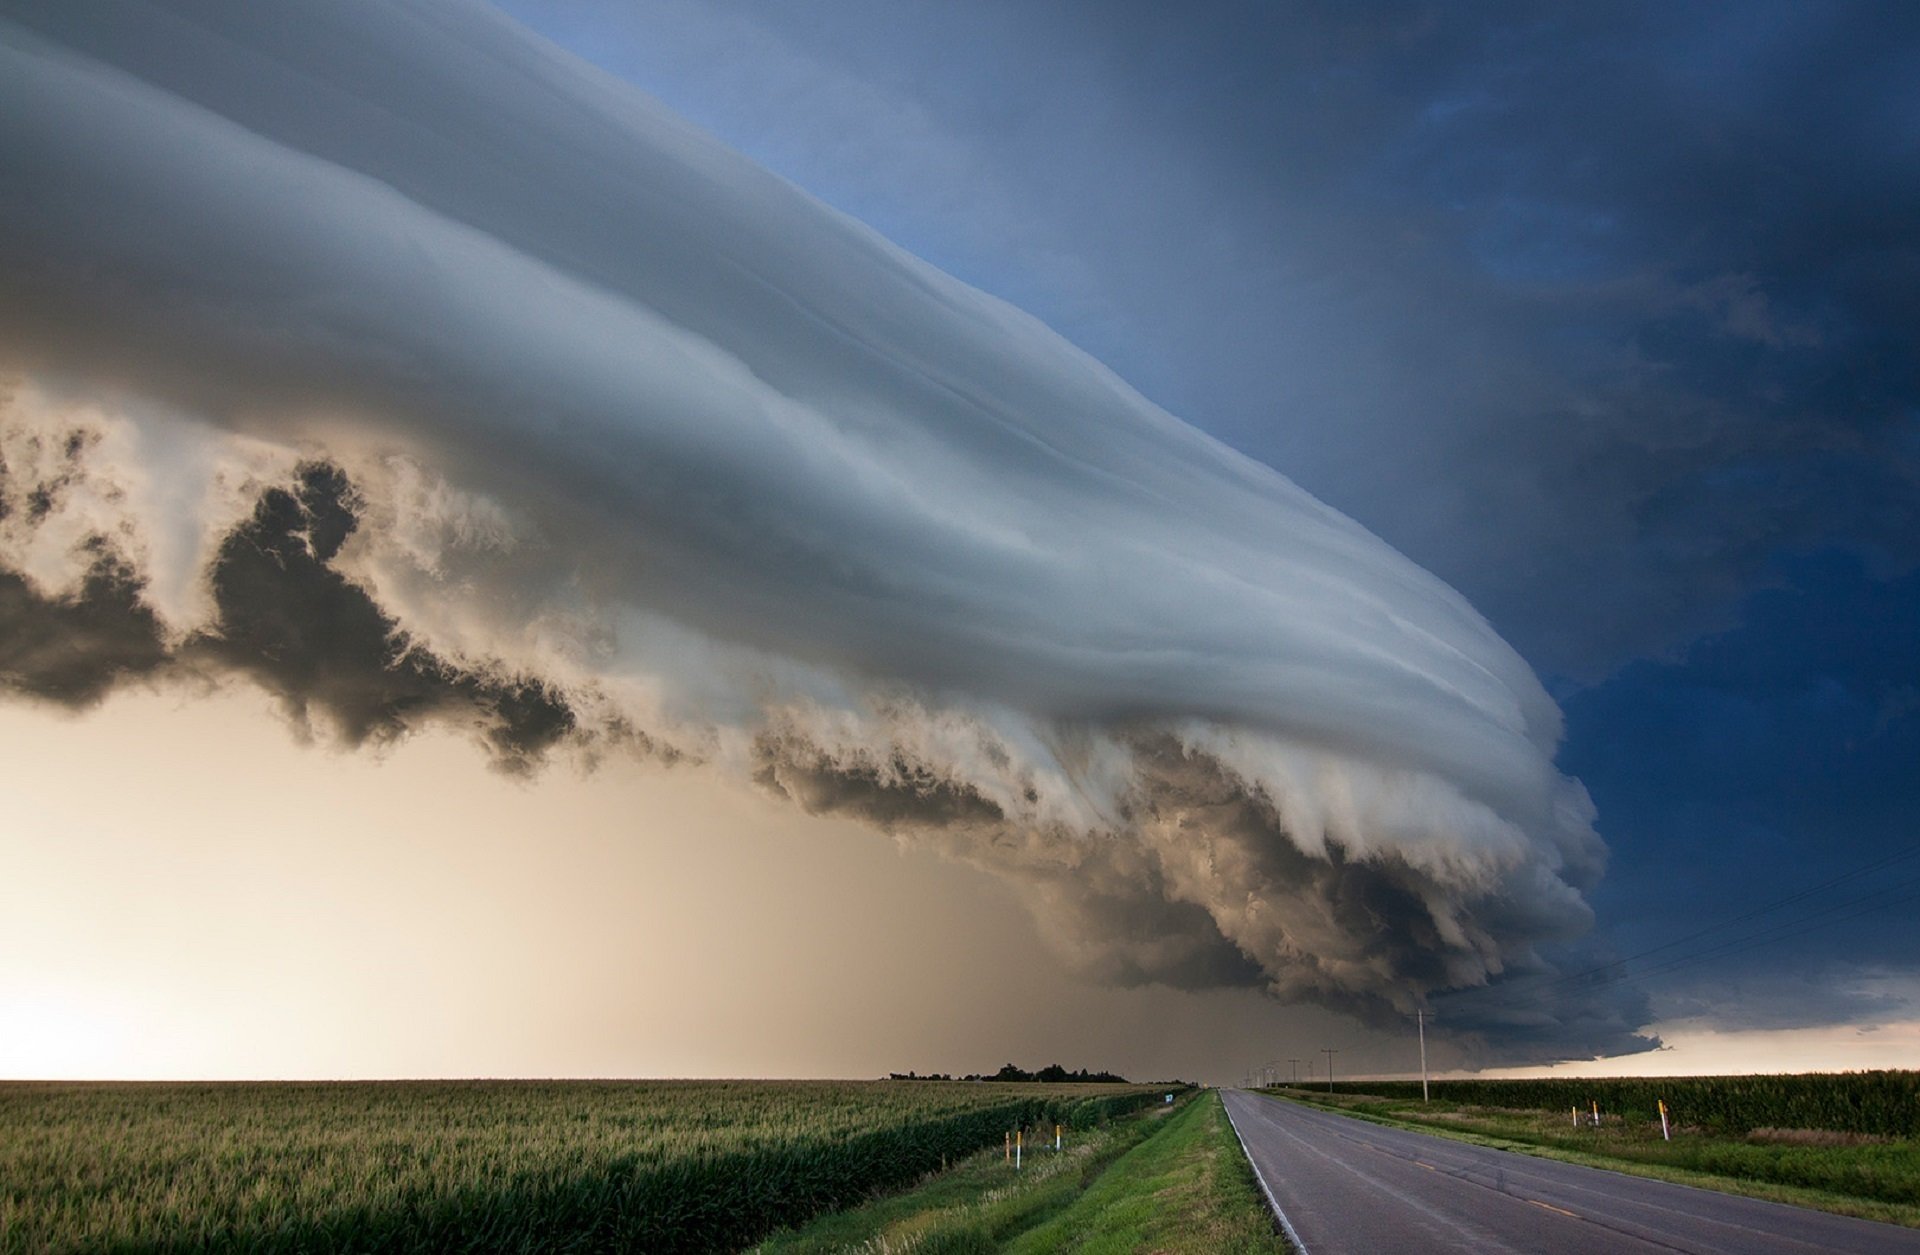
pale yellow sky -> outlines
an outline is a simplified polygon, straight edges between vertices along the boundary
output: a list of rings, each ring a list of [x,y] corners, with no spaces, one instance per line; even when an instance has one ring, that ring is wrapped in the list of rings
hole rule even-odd
[[[1846,1025],[1791,1029],[1718,1031],[1680,1023],[1653,1026],[1668,1048],[1642,1055],[1541,1068],[1498,1069],[1484,1074],[1492,1076],[1658,1076],[1708,1074],[1734,1074],[1913,1068],[1920,1064],[1920,1022],[1902,1021],[1870,1026]]]
[[[130,692],[79,718],[16,703],[0,705],[0,753],[8,764],[0,874],[0,1076],[208,1077],[450,1075],[875,1075],[891,1069],[972,1070],[1052,1061],[1150,1076],[1237,1073],[1249,1043],[1296,1031],[1324,1037],[1325,1013],[1283,1009],[1250,992],[1203,995],[1094,988],[1067,975],[1002,885],[845,823],[816,820],[694,770],[610,764],[589,775],[560,764],[530,783],[492,773],[476,750],[451,736],[423,736],[381,755],[299,747],[262,697],[243,689],[214,698]]]
[[[699,771],[611,763],[590,774],[560,763],[529,783],[489,771],[480,752],[451,735],[425,735],[379,755],[300,746],[260,694],[242,688],[216,696],[129,692],[78,718],[19,703],[0,704],[0,753],[7,765],[0,851],[0,1077],[713,1076],[868,1076],[895,1069],[973,1071],[1011,1061],[1233,1082],[1258,1063],[1339,1046],[1342,1075],[1407,1073],[1418,1067],[1414,1041],[1379,1037],[1313,1008],[1284,1008],[1251,991],[1200,994],[1092,987],[1066,971],[1000,882],[845,823],[812,819]],[[1890,1025],[1870,1034],[1848,1029],[1731,1035],[1668,1028],[1674,1050],[1579,1068],[1612,1074],[1903,1066],[1920,1061],[1920,1025]]]

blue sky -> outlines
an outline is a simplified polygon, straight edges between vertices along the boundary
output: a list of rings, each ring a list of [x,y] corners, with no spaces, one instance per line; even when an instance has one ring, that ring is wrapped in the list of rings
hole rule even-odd
[[[1595,898],[1607,941],[1629,954],[1913,847],[1920,804],[1920,31],[1920,14],[1904,4],[1696,6],[838,3],[507,3],[520,20],[651,92],[754,158],[959,276],[1036,313],[1178,415],[1281,470],[1465,592],[1546,679],[1569,717],[1561,764],[1592,791],[1613,862]],[[1848,991],[1920,961],[1908,905],[1890,895],[1836,911],[1851,885],[1763,917],[1778,939],[1702,959],[1648,983],[1666,1003],[1727,1025],[1844,1022],[1899,1012],[1899,998]]]

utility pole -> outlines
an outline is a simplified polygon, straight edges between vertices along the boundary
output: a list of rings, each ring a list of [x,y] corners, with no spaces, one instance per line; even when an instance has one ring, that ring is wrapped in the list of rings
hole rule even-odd
[[[1333,1093],[1334,1071],[1334,1061],[1333,1057],[1338,1051],[1332,1048],[1322,1048],[1321,1053],[1325,1053],[1329,1056],[1327,1085],[1329,1094]]]
[[[1298,1063],[1301,1061],[1297,1058],[1290,1058],[1288,1061],[1292,1067],[1291,1076],[1291,1082],[1297,1086],[1298,1082]]]
[[[1429,1092],[1427,1062],[1424,1041],[1424,1017],[1428,1012],[1422,1008],[1417,1010],[1420,1038],[1420,1051],[1423,1093],[1423,1103],[1430,1101]]]

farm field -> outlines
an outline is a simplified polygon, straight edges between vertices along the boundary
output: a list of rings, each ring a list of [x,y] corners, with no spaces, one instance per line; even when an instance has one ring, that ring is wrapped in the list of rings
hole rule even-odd
[[[0,1083],[0,1251],[524,1251],[630,1249],[689,1251],[739,1249],[771,1231],[903,1186],[1024,1126],[1087,1129],[1160,1099],[1165,1089],[1145,1086],[907,1082],[388,1082],[204,1084]]]
[[[1920,1073],[1902,1071],[1729,1077],[1433,1081],[1431,1102],[1421,1102],[1419,1081],[1339,1082],[1331,1095],[1322,1087],[1276,1087],[1269,1092],[1385,1122],[1571,1161],[1920,1227]],[[1658,1102],[1668,1105],[1672,1140],[1662,1136]],[[1595,1103],[1601,1113],[1598,1128],[1590,1120]]]

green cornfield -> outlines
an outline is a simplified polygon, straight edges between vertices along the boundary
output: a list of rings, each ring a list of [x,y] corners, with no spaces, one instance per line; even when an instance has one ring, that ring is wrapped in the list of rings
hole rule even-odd
[[[0,1251],[176,1252],[703,1251],[738,1249],[781,1227],[900,1186],[1021,1128],[1088,1127],[1158,1100],[1164,1090],[1141,1086],[907,1082],[386,1082],[202,1084],[0,1083]]]
[[[1511,1109],[1567,1112],[1597,1102],[1603,1112],[1637,1120],[1658,1121],[1657,1102],[1665,1100],[1674,1121],[1732,1135],[1763,1128],[1828,1130],[1904,1139],[1920,1135],[1920,1072],[1900,1070],[1717,1077],[1499,1080],[1481,1079],[1432,1081],[1432,1097],[1437,1101]],[[1345,1081],[1334,1085],[1336,1092],[1418,1100],[1420,1081]]]

